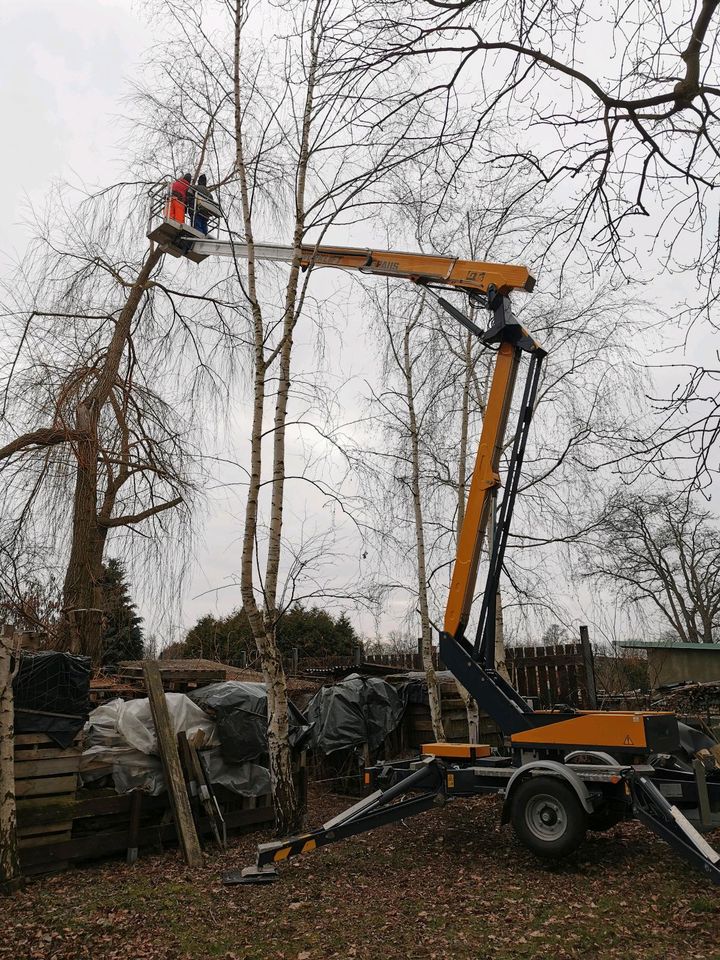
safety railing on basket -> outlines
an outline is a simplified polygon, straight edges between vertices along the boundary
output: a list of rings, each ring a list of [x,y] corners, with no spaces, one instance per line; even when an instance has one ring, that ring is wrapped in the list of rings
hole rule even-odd
[[[169,223],[197,238],[216,236],[222,214],[220,207],[210,188],[203,181],[193,182],[186,180],[186,176],[161,182],[150,191],[149,233],[161,222]]]

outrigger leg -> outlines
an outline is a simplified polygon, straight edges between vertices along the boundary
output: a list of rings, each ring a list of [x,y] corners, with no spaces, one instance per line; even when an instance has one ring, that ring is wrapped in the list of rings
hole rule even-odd
[[[414,771],[386,790],[378,790],[335,817],[316,830],[289,839],[258,845],[256,865],[224,874],[223,883],[227,885],[271,883],[277,876],[276,864],[301,854],[310,852],[320,847],[421,813],[445,802],[444,779],[439,761],[432,756],[422,760]],[[403,797],[412,791],[414,795]]]
[[[633,803],[633,812],[636,818],[669,844],[674,851],[695,867],[700,869],[716,884],[720,884],[720,856],[677,807],[669,803],[658,788],[648,777],[631,770],[625,774],[625,778],[630,787]]]

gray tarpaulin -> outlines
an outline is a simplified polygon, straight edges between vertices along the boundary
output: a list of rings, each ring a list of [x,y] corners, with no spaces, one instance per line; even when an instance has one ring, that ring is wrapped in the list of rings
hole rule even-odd
[[[393,681],[393,686],[397,691],[404,704],[429,704],[426,673],[418,671],[410,671],[400,674],[394,674],[387,678]],[[438,681],[455,681],[454,675],[448,670],[436,671],[436,677]]]
[[[226,681],[208,685],[191,693],[192,700],[215,719],[217,734],[223,759],[231,764],[257,760],[267,755],[267,698],[264,684],[244,681]],[[290,743],[293,748],[302,748],[308,737],[309,727],[299,710],[289,702],[290,728]]]
[[[400,722],[404,708],[403,702],[395,689],[388,683],[377,677],[362,677],[354,673],[340,683],[322,688],[313,698],[307,708],[307,719],[314,724],[311,736],[311,746],[327,755],[335,751],[366,744],[371,751],[377,749]]]
[[[149,702],[146,698],[132,701],[113,700],[93,710],[85,727],[87,749],[81,755],[80,770],[85,784],[105,777],[111,767],[114,787],[118,793],[125,794],[137,789],[154,796],[161,794],[166,788]],[[174,733],[184,731],[190,738],[200,730],[205,734],[205,743],[213,749],[202,749],[202,756],[207,766],[211,783],[223,786],[235,793],[247,796],[261,796],[270,793],[269,770],[254,763],[226,763],[221,755],[216,725],[199,705],[195,704],[185,695],[178,693],[166,693],[166,701]]]

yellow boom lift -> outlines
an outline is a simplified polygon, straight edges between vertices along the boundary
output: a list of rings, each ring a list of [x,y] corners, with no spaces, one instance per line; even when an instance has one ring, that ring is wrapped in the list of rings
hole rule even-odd
[[[254,244],[256,259],[292,263],[297,256],[303,268],[329,267],[409,280],[430,293],[447,313],[495,353],[494,369],[439,641],[441,659],[503,731],[506,747],[499,752],[484,744],[427,744],[416,759],[385,762],[364,770],[365,783],[375,791],[327,823],[301,836],[259,846],[256,866],[225,877],[227,883],[269,882],[276,876],[276,865],[287,858],[426,810],[453,797],[493,793],[503,796],[502,822],[511,821],[521,841],[541,857],[558,858],[573,852],[582,841],[587,829],[605,829],[623,819],[639,819],[673,846],[678,853],[720,884],[720,857],[699,832],[720,826],[720,772],[714,763],[715,741],[683,723],[672,712],[579,710],[562,704],[548,710],[534,710],[495,669],[495,603],[519,480],[546,352],[513,316],[509,294],[515,291],[532,292],[535,280],[524,267],[405,252],[320,245],[289,246]],[[166,186],[153,193],[148,236],[169,254],[201,262],[209,256],[247,258],[249,247],[232,239],[215,238],[166,218]],[[474,641],[466,636],[476,586],[481,548],[501,478],[500,469],[517,377],[524,356],[527,360],[495,530]],[[489,312],[489,325],[483,330],[443,295],[448,291],[461,294]],[[212,201],[200,199],[210,235],[217,230],[220,210]]]

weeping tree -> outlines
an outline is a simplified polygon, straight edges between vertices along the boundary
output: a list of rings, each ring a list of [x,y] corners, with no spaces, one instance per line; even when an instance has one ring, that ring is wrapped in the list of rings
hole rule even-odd
[[[59,189],[52,216],[35,221],[36,238],[14,275],[4,282],[1,321],[11,347],[0,369],[0,409],[3,530],[1,540],[6,555],[22,565],[22,552],[41,542],[53,546],[54,574],[62,583],[65,635],[74,649],[98,659],[101,653],[102,563],[111,538],[139,563],[143,555],[156,572],[163,563],[165,576],[148,575],[145,582],[161,590],[174,579],[168,571],[182,551],[167,549],[186,539],[194,485],[190,480],[190,464],[198,464],[194,433],[206,383],[211,380],[206,352],[213,354],[218,376],[221,372],[218,344],[227,340],[217,321],[218,291],[173,286],[178,269],[163,262],[163,254],[145,240],[146,185],[110,187],[93,196]],[[238,308],[225,304],[225,319]]]

